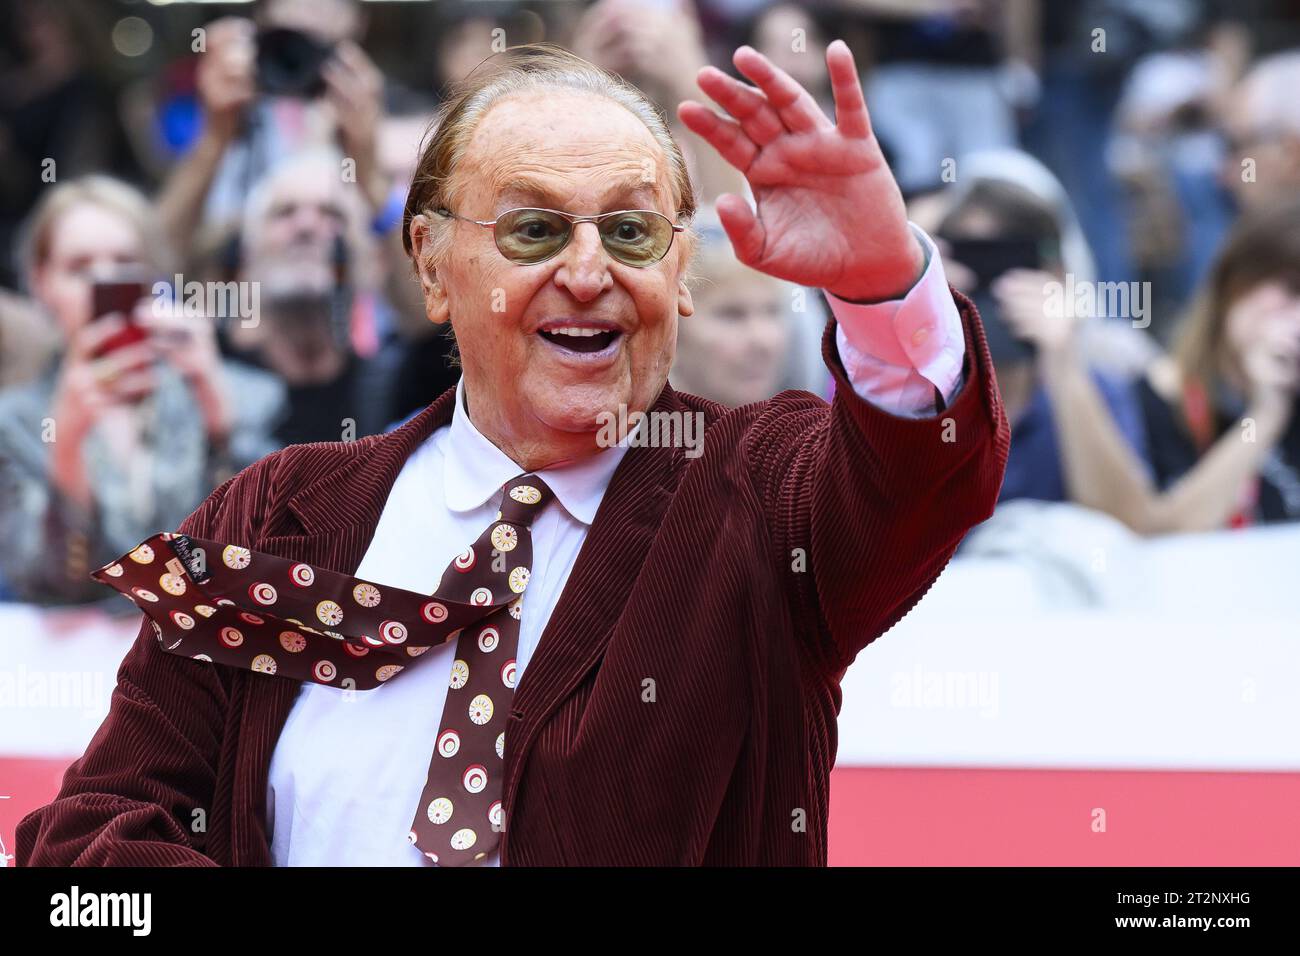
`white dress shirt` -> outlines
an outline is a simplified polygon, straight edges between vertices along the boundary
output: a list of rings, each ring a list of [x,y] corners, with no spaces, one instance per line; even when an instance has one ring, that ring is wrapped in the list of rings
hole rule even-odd
[[[421,852],[406,839],[422,793],[442,715],[456,644],[451,642],[431,649],[394,681],[364,692],[304,682],[275,747],[269,770],[267,814],[275,865],[429,865]],[[464,410],[463,383],[457,385],[454,415],[409,456],[391,489],[372,540],[354,576],[421,593],[432,593],[445,567],[496,518],[502,486],[523,470],[478,431]],[[924,275],[902,300],[859,306],[827,294],[837,325],[837,348],[857,394],[887,411],[910,417],[934,415],[935,387],[950,400],[959,388],[965,337],[933,243],[917,229],[929,255]],[[628,447],[617,445],[573,465],[536,472],[556,495],[537,515],[532,526],[533,564],[521,617],[516,680],[522,678],[568,578],[609,483]],[[499,850],[494,850],[479,865],[499,866]]]

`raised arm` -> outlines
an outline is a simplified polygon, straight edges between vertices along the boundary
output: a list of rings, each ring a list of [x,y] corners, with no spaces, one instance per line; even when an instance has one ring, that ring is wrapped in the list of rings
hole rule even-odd
[[[700,85],[730,116],[693,102],[681,104],[680,118],[747,176],[758,208],[733,195],[718,200],[720,217],[741,262],[783,279],[826,289],[843,328],[828,322],[822,349],[837,386],[831,409],[804,393],[784,393],[770,401],[747,435],[746,449],[778,559],[790,568],[788,593],[796,619],[810,624],[808,637],[827,673],[836,675],[869,643],[910,609],[939,574],[967,530],[992,512],[1004,472],[1009,432],[978,317],[968,301],[960,297],[959,343],[947,298],[936,293],[924,242],[908,225],[901,195],[873,134],[852,54],[841,40],[833,42],[826,54],[838,123],[830,121],[805,89],[755,51],[743,46],[733,60],[752,87],[709,67],[700,72]],[[931,414],[919,416],[915,401],[900,402],[894,415],[866,379],[881,379],[882,370],[899,370],[899,384],[939,390]],[[891,309],[848,314],[847,303],[891,303]],[[938,349],[922,346],[931,335],[941,343]]]
[[[164,185],[157,202],[161,223],[167,235],[181,252],[187,252],[201,222],[207,197],[227,150],[238,134],[241,117],[255,96],[254,69],[255,47],[253,22],[245,19],[230,17],[216,20],[207,27],[205,51],[200,55],[197,71],[197,87],[204,111],[204,128],[193,148],[177,162]]]

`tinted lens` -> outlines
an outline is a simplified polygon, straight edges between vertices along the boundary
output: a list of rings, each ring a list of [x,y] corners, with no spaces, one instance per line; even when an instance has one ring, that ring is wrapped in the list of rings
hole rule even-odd
[[[611,256],[626,264],[639,267],[647,266],[663,258],[671,243],[673,234],[672,223],[665,217],[650,211],[628,211],[619,213],[601,221],[599,226],[603,243]]]
[[[572,227],[566,219],[554,213],[539,209],[517,209],[506,213],[498,219],[495,228],[496,244],[503,255],[512,261],[523,264],[540,262],[556,254],[568,241]]]

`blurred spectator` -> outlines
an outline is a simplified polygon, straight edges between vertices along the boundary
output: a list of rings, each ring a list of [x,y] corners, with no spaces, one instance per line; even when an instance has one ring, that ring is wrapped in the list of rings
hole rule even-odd
[[[1098,432],[1089,436],[1087,448],[1116,478],[1108,511],[1142,532],[1190,531],[1300,519],[1300,417],[1295,413],[1300,382],[1300,203],[1292,202],[1253,214],[1235,228],[1221,251],[1181,333],[1172,360],[1154,363],[1139,385],[1154,483],[1141,477],[1132,456]]]
[[[390,330],[374,359],[378,372],[390,386],[385,420],[396,423],[428,405],[459,380],[459,367],[452,362],[453,340],[447,332],[450,326],[439,327],[427,320],[423,294],[402,244],[401,216],[420,150],[421,139],[431,127],[431,115],[388,117],[380,128],[380,166],[393,182],[391,198],[391,224],[379,239],[384,251],[385,278],[380,306],[386,309],[388,318],[384,325]]]
[[[931,188],[943,181],[944,160],[957,159],[972,151],[1012,147],[1016,142],[1015,113],[1004,78],[1012,71],[1023,77],[1032,54],[1025,42],[1033,37],[1019,28],[1023,23],[1036,23],[1037,0],[842,0],[841,5],[871,16],[874,59],[867,81],[867,99],[876,133],[888,147],[895,175],[905,194]]]
[[[83,0],[50,3],[39,0],[10,0],[0,5],[0,241],[5,249],[13,249],[18,227],[54,174],[65,181],[90,172],[109,172],[130,177],[135,171],[127,141],[113,111],[113,100],[104,79],[106,19],[112,12]],[[0,283],[15,287],[20,279],[16,263],[7,257],[0,261]]]
[[[701,241],[692,264],[694,315],[678,318],[677,352],[670,377],[673,387],[733,407],[767,399],[785,387],[793,337],[789,310],[791,286],[739,263],[720,228],[701,230]]]
[[[94,315],[93,283],[129,269],[150,277],[166,273],[152,208],[144,197],[119,181],[93,176],[55,186],[42,197],[26,228],[22,258],[30,291],[60,333],[63,347],[32,382],[0,391],[0,565],[0,571],[18,596],[31,601],[75,601],[103,596],[86,574],[158,530],[175,528],[216,485],[274,448],[268,433],[284,397],[276,381],[254,370],[221,362],[208,318],[183,315],[161,296],[142,299],[131,314]],[[129,323],[144,334],[124,340]]]
[[[1207,6],[1198,0],[1090,0],[1080,3],[1042,3],[1041,96],[1024,130],[1026,148],[1052,168],[1071,197],[1078,199],[1081,225],[1097,258],[1097,278],[1103,281],[1132,281],[1135,277],[1122,192],[1111,167],[1112,118],[1132,66],[1150,52],[1187,45],[1203,25]]]
[[[345,440],[380,431],[386,422],[387,397],[372,364],[354,351],[348,329],[358,291],[372,287],[375,266],[375,242],[366,224],[365,207],[355,188],[339,180],[340,157],[332,150],[322,149],[290,156],[260,182],[248,199],[240,241],[240,278],[259,289],[260,315],[255,325],[231,327],[231,341],[238,350],[249,352],[287,385],[289,412],[274,433],[281,443]]]
[[[1225,181],[1243,209],[1256,210],[1269,208],[1300,194],[1300,49],[1268,56],[1254,65],[1237,87],[1230,99],[1225,121],[1230,148],[1223,172]]]
[[[1179,313],[1204,274],[1235,215],[1230,194],[1219,182],[1224,150],[1215,122],[1214,105],[1218,90],[1220,67],[1210,50],[1196,49],[1156,53],[1141,60],[1130,75],[1118,108],[1112,165],[1128,189],[1130,242],[1139,278],[1150,281],[1155,297],[1151,310],[1158,320]],[[1172,323],[1158,321],[1151,331],[1165,341],[1172,332]]]
[[[829,39],[811,9],[793,3],[777,2],[768,5],[758,12],[748,26],[746,41],[787,73],[812,94],[828,116],[834,117],[834,106],[824,56]]]
[[[1079,419],[1090,416],[1105,424],[1117,421],[1122,439],[1133,449],[1143,448],[1140,411],[1123,375],[1125,368],[1146,361],[1130,353],[1146,344],[1112,343],[1116,333],[1127,340],[1125,332],[1105,328],[1100,317],[1077,318],[1069,308],[1054,316],[1047,309],[1050,287],[1092,282],[1091,256],[1067,197],[1048,171],[1028,155],[1011,150],[972,155],[965,163],[959,185],[940,199],[947,201],[934,232],[945,248],[945,264],[952,283],[972,295],[979,308],[1005,409],[1012,428],[1010,453],[1000,499],[1030,498],[1048,501],[1072,501],[1094,507],[1099,505],[1096,468],[1079,449]],[[1087,373],[1077,378],[1064,372],[1078,364]]]
[[[702,96],[696,83],[697,71],[708,63],[701,27],[692,6],[684,0],[596,0],[576,25],[570,48],[580,56],[627,79],[651,97],[666,116],[673,134],[683,150],[700,205],[710,204],[722,193],[744,194],[748,184],[738,172],[676,120],[676,107],[683,99],[699,100]],[[825,72],[824,61],[819,66]]]
[[[251,187],[280,160],[296,152],[336,143],[351,162],[351,175],[376,213],[384,206],[389,186],[378,169],[377,132],[384,115],[382,75],[357,42],[363,25],[357,0],[266,0],[257,7],[257,21],[232,17],[218,19],[205,27],[205,48],[198,59],[197,86],[204,117],[202,135],[173,171],[159,201],[166,229],[182,250],[188,250],[199,226],[206,222],[218,229],[232,226]]]

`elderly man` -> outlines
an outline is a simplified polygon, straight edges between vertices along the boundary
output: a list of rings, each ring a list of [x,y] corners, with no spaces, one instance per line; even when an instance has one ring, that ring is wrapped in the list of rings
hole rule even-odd
[[[976,313],[947,289],[933,245],[909,226],[897,188],[873,137],[850,51],[838,40],[826,52],[839,123],[831,123],[802,88],[749,47],[734,56],[749,85],[706,67],[698,82],[729,116],[688,101],[679,117],[746,175],[757,204],[725,196],[718,211],[741,261],[768,274],[826,290],[834,311],[822,347],[838,387],[832,404],[800,391],[731,410],[667,386],[678,320],[690,321],[691,183],[662,118],[634,88],[570,55],[525,49],[508,68],[471,79],[446,105],[406,204],[407,236],[432,322],[453,324],[465,365],[461,383],[391,435],[288,449],[227,482],[180,528],[184,534],[227,542],[220,574],[237,582],[241,567],[292,569],[293,580],[252,585],[270,604],[325,577],[352,593],[315,606],[326,627],[414,593],[431,623],[477,609],[486,615],[433,641],[403,648],[409,628],[392,620],[362,645],[299,630],[260,638],[255,625],[156,640],[147,626],[124,663],[108,720],[53,802],[19,824],[18,859],[36,863],[510,865],[569,864],[823,865],[841,676],[860,650],[907,613],[939,574],[966,530],[992,512],[1005,462],[1008,430]],[[599,440],[609,415],[647,411],[659,417],[703,416],[703,453],[636,439]]]
[[[283,444],[328,441],[376,433],[386,425],[386,383],[379,382],[375,363],[356,354],[355,318],[371,310],[376,264],[374,242],[366,226],[366,212],[355,190],[341,181],[342,155],[325,148],[296,154],[280,162],[250,193],[244,213],[240,239],[241,279],[257,292],[257,321],[228,323],[229,339],[242,351],[255,352],[264,366],[286,383],[288,410],[276,427],[276,438]]]
[[[1295,92],[1300,83],[1300,51],[1290,50],[1259,59],[1232,92],[1228,112],[1224,119],[1231,147],[1225,159],[1223,178],[1244,210],[1270,209],[1294,196],[1300,188],[1300,103]]]

